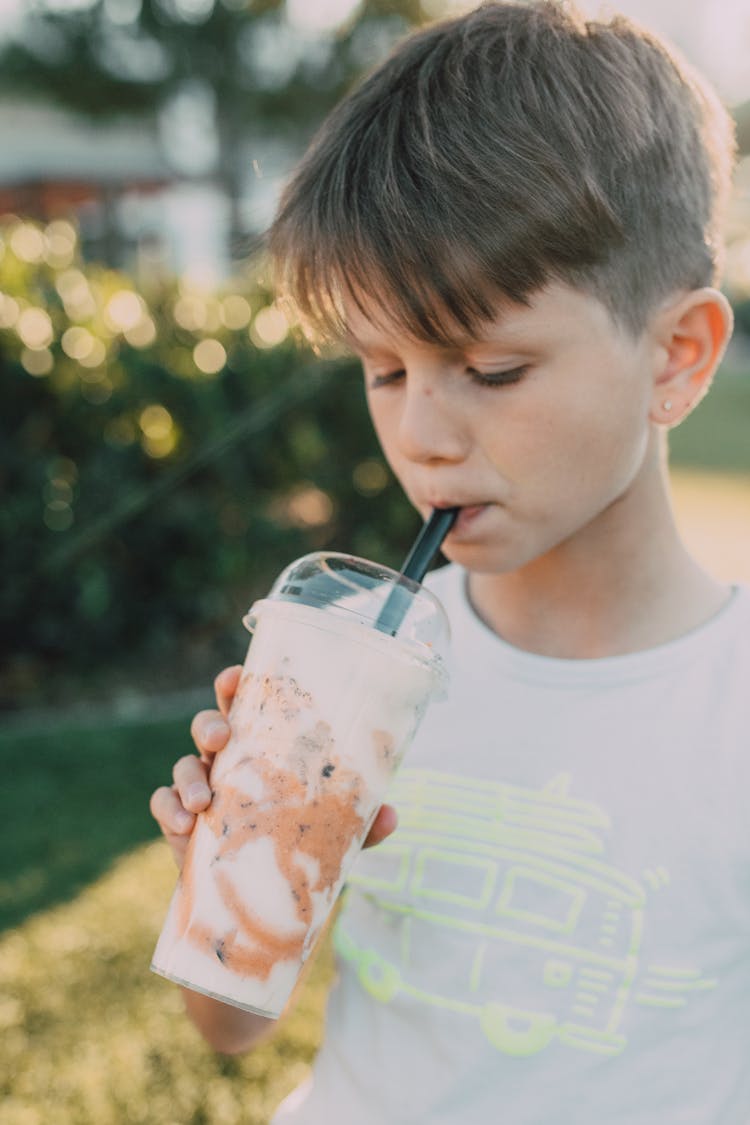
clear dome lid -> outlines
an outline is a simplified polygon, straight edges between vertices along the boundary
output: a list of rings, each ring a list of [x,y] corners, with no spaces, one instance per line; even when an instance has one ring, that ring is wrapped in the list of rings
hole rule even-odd
[[[445,657],[450,635],[448,619],[438,599],[421,585],[380,564],[343,553],[315,552],[295,560],[279,575],[266,600],[296,603],[353,621],[422,650],[425,656]],[[262,601],[253,606],[244,623],[252,630],[254,615],[262,605]]]

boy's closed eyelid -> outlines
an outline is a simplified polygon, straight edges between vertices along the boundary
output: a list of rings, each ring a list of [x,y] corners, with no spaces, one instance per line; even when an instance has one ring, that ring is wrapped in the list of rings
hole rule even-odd
[[[467,371],[475,382],[485,386],[492,387],[509,386],[519,382],[527,375],[531,365],[526,363],[491,371],[481,371],[473,367],[467,367]]]
[[[369,374],[368,379],[369,385],[371,389],[376,389],[379,387],[391,385],[396,382],[405,375],[404,369],[398,369],[385,373]]]
[[[531,365],[527,363],[520,363],[512,367],[508,367],[497,370],[482,371],[472,365],[467,365],[464,369],[465,374],[469,376],[472,382],[485,387],[498,387],[509,386],[519,382],[527,375]],[[370,389],[376,389],[387,386],[393,385],[401,380],[407,374],[403,368],[398,368],[389,372],[368,374],[368,381]]]

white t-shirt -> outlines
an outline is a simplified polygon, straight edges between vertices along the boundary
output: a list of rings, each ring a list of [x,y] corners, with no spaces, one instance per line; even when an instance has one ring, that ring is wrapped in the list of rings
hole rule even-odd
[[[394,836],[358,858],[335,935],[340,974],[329,999],[325,1039],[309,1081],[279,1108],[273,1125],[747,1125],[750,1120],[750,590],[739,588],[715,619],[678,640],[638,654],[588,660],[549,659],[512,648],[481,623],[466,600],[464,571],[449,565],[427,579],[452,621],[451,684],[447,701],[432,704],[389,796],[400,812]]]

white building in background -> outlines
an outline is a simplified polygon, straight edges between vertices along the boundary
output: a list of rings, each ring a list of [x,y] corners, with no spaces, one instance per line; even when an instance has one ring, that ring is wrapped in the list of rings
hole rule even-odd
[[[44,102],[4,98],[0,102],[0,214],[14,213],[42,220],[71,215],[78,222],[84,255],[124,268],[139,277],[159,269],[210,286],[224,279],[231,270],[232,249],[242,257],[243,245],[229,247],[229,205],[212,177],[216,154],[202,146],[198,134],[181,133],[182,158],[178,158],[175,134],[181,132],[170,116],[160,122],[128,117],[97,122]],[[249,236],[262,230],[273,211],[280,184],[294,158],[293,150],[277,142],[247,139],[245,162],[247,173],[241,208]]]
[[[79,223],[86,253],[122,265],[138,248],[140,238],[152,237],[149,220],[154,200],[167,190],[175,175],[164,159],[155,129],[142,122],[125,119],[96,124],[48,103],[17,99],[0,99],[0,213],[12,212],[43,220],[62,215],[74,215]],[[140,202],[144,217],[139,232],[123,229],[119,213],[123,199],[130,197]]]

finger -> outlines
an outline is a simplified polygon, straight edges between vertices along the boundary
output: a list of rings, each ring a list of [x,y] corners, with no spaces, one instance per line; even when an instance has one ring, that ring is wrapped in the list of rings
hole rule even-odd
[[[174,788],[183,807],[191,812],[199,812],[205,809],[210,803],[212,794],[208,783],[207,764],[194,755],[186,755],[175,763],[173,770]]]
[[[192,813],[185,809],[176,791],[172,787],[163,786],[154,791],[150,800],[150,811],[164,835],[168,838],[186,836],[191,832],[196,818]]]
[[[214,683],[215,693],[219,710],[226,717],[237,689],[243,668],[242,665],[236,665],[225,669],[216,676]]]
[[[191,735],[197,748],[204,759],[212,759],[215,754],[225,746],[231,732],[229,724],[219,711],[213,710],[207,710],[196,713],[191,723]]]
[[[396,829],[398,821],[396,810],[393,806],[387,805],[382,805],[378,812],[363,845],[364,848],[372,847],[380,843],[384,840]]]

